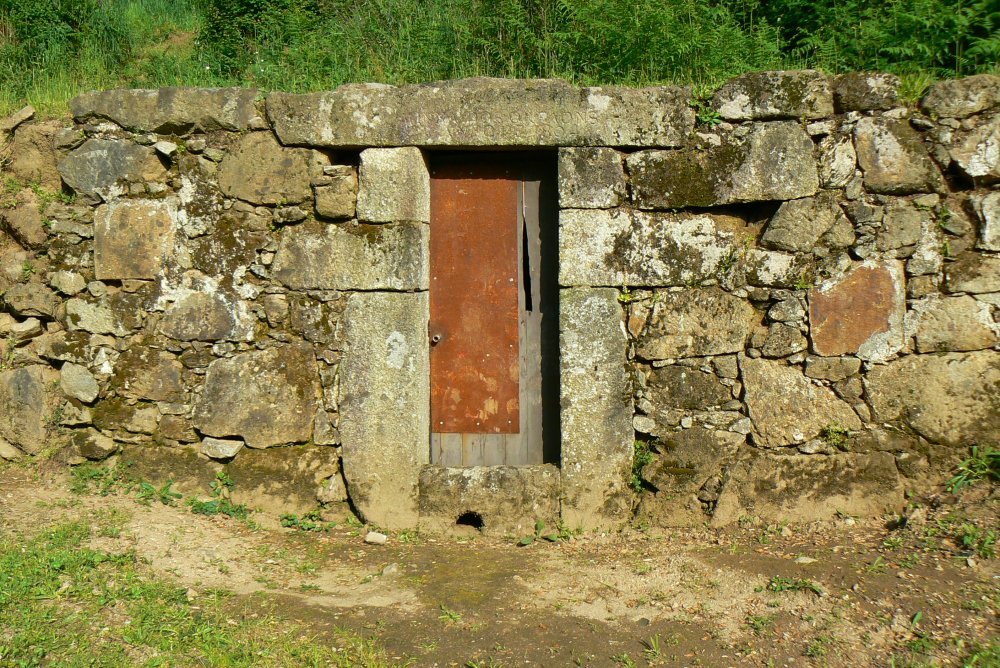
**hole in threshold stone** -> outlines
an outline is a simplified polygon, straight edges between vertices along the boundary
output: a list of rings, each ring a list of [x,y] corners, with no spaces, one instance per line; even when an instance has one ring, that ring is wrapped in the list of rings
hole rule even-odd
[[[480,531],[484,528],[485,524],[482,517],[478,512],[468,511],[463,513],[457,518],[456,523],[457,526],[470,527]]]

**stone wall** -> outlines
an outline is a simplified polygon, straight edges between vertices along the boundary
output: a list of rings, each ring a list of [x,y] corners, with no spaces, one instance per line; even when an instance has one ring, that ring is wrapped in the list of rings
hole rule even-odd
[[[724,85],[696,118],[687,88],[576,88],[559,81],[470,80],[414,86],[349,85],[324,94],[259,96],[253,89],[175,89],[90,93],[72,102],[73,122],[31,122],[30,110],[6,119],[0,223],[0,457],[11,460],[47,453],[73,464],[115,456],[135,462],[146,474],[198,488],[222,467],[237,481],[237,499],[286,513],[349,500],[365,519],[387,527],[446,527],[463,511],[481,512],[490,531],[532,526],[536,517],[582,527],[613,526],[634,516],[660,525],[734,522],[742,516],[809,521],[839,512],[871,514],[902,506],[904,491],[932,490],[971,443],[996,443],[1000,429],[1000,79],[987,75],[937,83],[914,110],[899,104],[896,78],[882,74],[827,75],[804,71],[747,74]],[[430,149],[558,148],[562,459],[558,466],[472,472],[429,467],[427,312]],[[633,476],[633,442],[651,451],[651,461]]]

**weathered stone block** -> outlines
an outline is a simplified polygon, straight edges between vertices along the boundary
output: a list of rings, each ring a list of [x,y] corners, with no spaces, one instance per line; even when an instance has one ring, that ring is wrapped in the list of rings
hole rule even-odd
[[[743,351],[755,325],[759,324],[760,316],[748,302],[718,288],[694,288],[680,292],[659,292],[646,331],[639,339],[636,354],[643,359],[662,359],[716,355]]]
[[[60,388],[67,397],[74,398],[84,403],[91,403],[97,398],[99,391],[98,382],[86,367],[72,363],[64,363],[60,370]]]
[[[852,430],[861,428],[861,422],[848,404],[838,399],[834,393],[825,387],[815,385],[806,378],[798,368],[779,361],[741,357],[740,364],[745,391],[745,399],[753,424],[754,443],[767,447],[780,447],[807,441],[818,436],[825,426],[832,425]]]
[[[344,316],[346,347],[340,366],[341,389],[340,422],[344,471],[352,501],[366,520],[390,529],[413,527],[418,521],[418,485],[420,468],[429,462],[429,345],[427,331],[429,308],[426,293],[355,293],[349,296]]]
[[[254,103],[258,91],[254,89],[226,88],[188,88],[167,87],[158,89],[124,89],[85,93],[71,100],[69,106],[75,120],[80,123],[95,119],[108,119],[127,129],[139,132],[156,132],[164,134],[183,134],[196,130],[207,132],[218,130],[241,131],[247,129],[250,122],[257,115]]]
[[[766,522],[778,521],[809,522],[832,519],[839,513],[867,517],[901,510],[905,502],[897,468],[892,453],[851,454],[786,456],[764,454],[739,462],[730,469],[712,520],[713,526],[724,526],[735,523],[743,516],[754,516]]]
[[[968,353],[952,353],[937,355],[910,355],[872,369],[865,376],[865,389],[878,422],[899,420],[929,440],[952,445],[989,442],[1000,432],[1000,359],[993,350]]]
[[[118,451],[118,445],[113,439],[102,434],[94,429],[74,430],[70,441],[82,457],[92,461],[102,461]]]
[[[311,197],[311,180],[321,175],[324,165],[328,164],[328,159],[320,152],[303,148],[287,148],[281,145],[270,132],[252,132],[241,137],[230,154],[223,159],[218,168],[218,184],[223,194],[257,204],[291,204],[303,202]]]
[[[806,359],[805,373],[807,377],[835,381],[839,381],[856,374],[860,371],[861,363],[860,359],[853,357],[827,358],[818,357],[810,357]]]
[[[943,181],[940,173],[929,156],[920,137],[907,122],[883,117],[863,117],[856,125],[854,137],[859,164],[864,173],[864,184],[870,192],[886,194],[905,194],[943,190]]]
[[[807,340],[800,332],[799,327],[782,323],[774,323],[769,326],[766,338],[760,349],[763,356],[769,358],[786,357],[807,349]]]
[[[988,74],[982,74],[958,79],[943,80],[933,84],[921,102],[922,109],[928,114],[940,117],[952,117],[963,118],[995,107],[1000,106],[1000,77]]]
[[[901,83],[899,77],[893,74],[876,72],[858,72],[845,74],[836,77],[834,83],[834,104],[837,112],[889,110],[899,105],[898,89]]]
[[[162,180],[166,175],[166,171],[151,148],[120,140],[88,139],[83,145],[70,153],[59,163],[59,171],[64,182],[79,194],[99,196],[103,199],[110,199],[112,195],[126,192],[121,182]]]
[[[0,216],[3,222],[0,228],[8,232],[23,246],[27,248],[39,248],[47,241],[48,235],[42,220],[38,198],[34,191],[28,187],[19,191],[15,196],[13,208],[0,210]]]
[[[49,288],[37,283],[25,283],[12,286],[2,294],[2,300],[8,309],[16,315],[23,317],[35,316],[48,319],[52,318],[59,303],[59,299]]]
[[[559,523],[560,470],[554,465],[536,466],[506,466],[451,468],[436,466],[424,466],[420,472],[419,505],[421,530],[441,532],[453,531],[459,517],[468,512],[478,513],[483,523],[481,531],[487,535],[502,536],[512,534],[533,534],[536,521],[541,520],[552,528]]]
[[[272,268],[272,276],[290,289],[371,290],[426,290],[428,286],[428,225],[408,222],[382,225],[308,223],[285,229],[282,234]]]
[[[176,230],[177,202],[172,198],[158,200],[129,200],[119,199],[98,207],[95,213],[94,232],[94,255],[95,273],[98,280],[153,279],[160,275],[165,260],[172,256]]]
[[[828,135],[822,139],[819,145],[818,166],[818,174],[821,187],[826,188],[843,188],[855,174],[857,166],[857,156],[852,139],[850,135]]]
[[[4,172],[25,183],[35,183],[44,188],[54,192],[60,192],[62,185],[57,164],[59,155],[54,144],[55,139],[65,128],[63,120],[53,120],[42,122],[23,124],[16,128],[12,141],[0,149],[0,156],[4,161]]]
[[[793,199],[815,195],[819,184],[812,140],[799,124],[793,122],[755,123],[746,134],[728,133],[721,137],[721,145],[701,150],[689,149],[670,151],[642,151],[629,155],[627,164],[632,180],[634,201],[642,209],[666,209],[686,207],[707,207],[742,202]]]
[[[250,448],[263,448],[282,444],[307,442],[312,434],[312,420],[316,411],[319,388],[318,369],[311,347],[303,345],[288,345],[278,348],[240,353],[231,358],[216,360],[209,365],[202,394],[195,409],[194,422],[199,431],[208,436],[221,437],[241,436]]]
[[[808,251],[818,242],[820,238],[843,215],[832,193],[821,193],[815,197],[805,198],[784,202],[769,222],[761,238],[762,244],[766,247],[789,251]]]
[[[788,118],[804,118],[808,119],[823,118],[833,114],[833,99],[827,75],[815,70],[793,70],[787,71],[751,72],[735,77],[724,84],[713,96],[713,106],[722,118],[729,120],[758,120]]]
[[[880,251],[886,251],[911,248],[919,242],[926,223],[930,219],[932,214],[928,211],[919,209],[910,201],[903,199],[894,199],[887,204],[884,211],[883,223],[877,234],[876,245]],[[908,249],[903,255],[909,254]]]
[[[324,168],[324,177],[315,181],[313,185],[315,210],[318,216],[335,219],[344,218],[351,218],[355,216],[358,191],[358,178],[356,169],[349,165],[337,165]]]
[[[230,459],[236,456],[244,447],[244,441],[235,439],[220,439],[209,437],[205,437],[201,442],[199,449],[201,453],[212,459]]]
[[[1000,251],[1000,191],[992,191],[981,195],[972,200],[975,209],[980,221],[980,232],[977,247],[984,250]]]
[[[181,402],[184,398],[184,389],[181,378],[182,366],[171,353],[161,351],[157,351],[144,345],[137,345],[122,353],[115,365],[115,374],[111,381],[111,385],[120,396],[136,399],[165,402]]]
[[[128,331],[111,309],[79,298],[74,298],[65,302],[66,316],[66,323],[69,330],[73,331],[80,330],[94,334],[112,334],[118,336],[124,336]]]
[[[340,147],[437,146],[674,146],[681,144],[695,123],[693,110],[689,108],[690,89],[679,87],[655,87],[636,89],[624,87],[577,88],[562,80],[517,80],[476,78],[397,87],[376,84],[347,84],[331,92],[296,95],[273,93],[267,98],[267,112],[280,139],[287,144]]]
[[[359,187],[357,203],[357,215],[360,221],[371,222],[417,221],[428,222],[430,214],[430,178],[425,159],[420,149],[412,147],[385,149],[367,149],[361,153],[359,175]]]
[[[301,295],[293,295],[289,303],[289,324],[292,330],[299,334],[309,341],[322,344],[329,349],[340,349],[343,344],[343,328],[340,323],[345,306],[345,299],[321,301]]]
[[[567,209],[559,212],[560,284],[566,286],[678,286],[718,276],[724,262],[739,254],[741,241],[734,232],[724,231],[720,219],[704,214],[644,212],[627,209]]]
[[[976,294],[1000,292],[1000,258],[973,252],[962,253],[954,262],[947,263],[945,270],[945,291],[951,293],[958,293],[962,292]]]
[[[702,410],[721,405],[732,399],[732,394],[729,387],[721,383],[719,378],[713,374],[704,372],[694,368],[674,365],[652,370],[647,381],[647,394],[654,407],[691,410]]]
[[[994,180],[1000,177],[1000,116],[994,116],[990,119],[985,120],[977,127],[968,132],[957,134],[949,147],[949,154],[951,158],[967,176],[977,179]]]
[[[48,388],[57,375],[55,371],[44,365],[33,365],[0,372],[0,438],[6,441],[27,454],[36,454],[47,446],[49,410],[54,406]]]
[[[562,148],[559,150],[558,167],[559,205],[563,208],[610,208],[620,206],[625,200],[627,196],[623,154],[611,148]]]
[[[824,356],[855,354],[862,359],[870,361],[884,361],[903,347],[903,323],[905,308],[905,291],[902,265],[897,262],[880,263],[872,261],[857,266],[843,276],[826,282],[809,291],[810,336],[814,353]]]
[[[915,310],[918,320],[915,333],[916,348],[920,352],[962,351],[978,350],[991,347],[997,342],[997,332],[1000,326],[993,321],[990,306],[969,296],[927,300],[919,305]]]
[[[631,499],[627,484],[633,453],[632,394],[626,368],[626,337],[616,290],[575,288],[561,291],[559,308],[560,346],[561,446],[563,500],[562,511],[564,520],[569,526],[586,528],[619,524],[626,520],[631,507]]]
[[[238,338],[238,305],[231,303],[219,293],[193,292],[182,296],[167,308],[160,322],[160,332],[171,338],[184,341],[223,341]]]

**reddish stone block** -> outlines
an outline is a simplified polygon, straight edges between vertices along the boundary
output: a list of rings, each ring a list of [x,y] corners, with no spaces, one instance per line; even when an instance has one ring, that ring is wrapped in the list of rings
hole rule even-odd
[[[899,350],[903,344],[903,319],[905,304],[902,267],[898,262],[884,263],[866,263],[852,270],[842,277],[827,282],[810,291],[809,296],[810,335],[813,352],[822,356],[853,354],[866,360],[883,361]]]

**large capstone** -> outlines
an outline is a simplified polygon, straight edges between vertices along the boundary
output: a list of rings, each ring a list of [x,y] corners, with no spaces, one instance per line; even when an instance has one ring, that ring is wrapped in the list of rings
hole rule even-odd
[[[413,526],[418,520],[417,498],[420,467],[429,461],[429,384],[428,299],[426,293],[393,293],[361,292],[350,295],[344,315],[346,347],[340,366],[341,398],[339,409],[344,471],[352,501],[365,519],[382,527],[393,529]]]
[[[819,186],[813,141],[801,126],[793,122],[754,123],[746,133],[729,132],[721,136],[719,145],[701,149],[684,149],[669,151],[650,150],[633,153],[627,159],[628,170],[631,176],[635,203],[642,209],[668,209],[686,207],[708,207],[743,202],[793,199],[815,195]]]
[[[82,122],[97,119],[109,119],[127,129],[140,132],[156,132],[164,134],[182,134],[195,130],[206,132],[218,130],[241,131],[247,129],[249,123],[257,115],[254,103],[257,93],[257,89],[221,88],[186,88],[167,87],[158,89],[124,89],[86,93],[71,100],[69,106],[75,120]]]
[[[865,377],[865,388],[877,420],[881,422],[899,420],[929,440],[952,445],[989,442],[1000,432],[1000,360],[994,350],[966,353],[951,353],[939,355],[910,355],[870,370]]]
[[[690,90],[682,87],[651,87],[647,88],[609,87],[577,88],[562,80],[519,80],[476,78],[396,87],[379,84],[348,84],[330,92],[301,95],[273,93],[267,98],[267,113],[284,144],[343,147],[440,146],[674,146],[681,144],[694,124],[694,111],[689,107]]]
[[[353,223],[337,224],[306,223],[286,229],[282,234],[273,266],[273,277],[289,288],[299,289],[354,290],[426,290],[428,285],[428,226],[421,223],[406,223],[369,225]]]
[[[313,178],[320,176],[324,165],[328,164],[328,159],[321,153],[312,149],[283,147],[270,132],[253,132],[243,136],[230,154],[225,157],[219,166],[218,175],[219,187],[223,194],[257,204],[293,204],[302,202],[312,196],[310,183]]]
[[[78,193],[109,199],[112,195],[124,193],[128,182],[161,180],[167,174],[152,148],[121,140],[88,139],[83,145],[70,153],[59,163],[59,171],[65,183]]]
[[[859,164],[864,173],[864,183],[868,191],[885,194],[904,194],[936,191],[943,189],[943,180],[916,131],[905,121],[882,117],[863,117],[855,128],[855,143]]]
[[[631,504],[630,494],[626,486],[633,455],[632,393],[626,367],[626,337],[616,290],[607,288],[574,288],[561,291],[559,308],[560,346],[560,380],[562,449],[563,519],[569,526],[586,528],[618,523],[626,520]]]
[[[713,96],[713,106],[723,119],[744,121],[786,118],[799,118],[814,119],[833,115],[833,98],[827,76],[815,70],[794,70],[790,71],[749,72],[729,80]]]
[[[825,356],[853,354],[870,361],[884,361],[903,347],[903,319],[905,308],[905,292],[902,266],[897,262],[867,262],[856,267],[843,276],[823,283],[809,292],[810,336],[814,353]]]
[[[723,526],[735,523],[743,517],[752,516],[767,522],[811,522],[831,519],[839,514],[868,517],[901,510],[905,502],[899,474],[892,453],[876,452],[871,454],[801,455],[781,455],[763,454],[740,461],[730,469],[712,519],[713,526]]]
[[[741,358],[740,363],[745,391],[745,398],[753,424],[754,442],[765,447],[779,447],[804,442],[816,437],[825,427],[832,426],[852,430],[860,429],[862,425],[852,408],[827,388],[813,384],[796,366],[791,366],[780,360]]]
[[[194,422],[200,433],[221,438],[239,436],[252,448],[262,448],[282,444],[307,442],[312,434],[312,421],[316,411],[319,379],[317,366],[311,347],[304,345],[289,345],[265,350],[240,353],[231,358],[215,360],[209,365],[202,394],[195,408]]]
[[[96,209],[94,221],[94,261],[96,277],[100,280],[144,279],[155,279],[162,272],[165,259],[172,256],[176,225],[177,209],[175,198],[158,200],[117,199]]]
[[[679,292],[659,292],[646,330],[639,340],[636,353],[639,357],[650,360],[718,355],[743,351],[755,325],[759,324],[761,317],[748,302],[718,288],[695,288]]]

